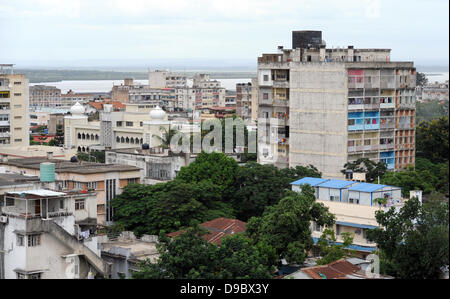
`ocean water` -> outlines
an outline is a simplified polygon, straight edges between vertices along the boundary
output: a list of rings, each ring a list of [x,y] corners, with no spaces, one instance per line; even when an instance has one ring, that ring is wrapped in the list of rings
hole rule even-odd
[[[65,80],[58,82],[52,82],[32,83],[28,84],[31,86],[35,85],[39,85],[54,86],[61,89],[61,93],[67,93],[67,91],[71,90],[75,92],[108,92],[112,90],[113,85],[118,85],[123,84],[123,80]],[[222,86],[229,90],[236,90],[236,83],[246,83],[251,82],[251,78],[244,78],[240,79],[215,79],[220,81]],[[148,84],[148,80],[134,80],[135,83],[140,84]],[[188,85],[192,86],[192,80],[188,80]]]
[[[449,80],[449,72],[425,72],[423,73],[427,76],[429,83],[433,83],[437,81],[438,82],[442,83],[448,80]]]

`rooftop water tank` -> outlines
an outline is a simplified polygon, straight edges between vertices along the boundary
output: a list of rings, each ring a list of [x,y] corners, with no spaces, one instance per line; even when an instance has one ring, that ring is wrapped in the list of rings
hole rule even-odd
[[[44,163],[40,163],[40,181],[43,182],[54,182],[55,180],[55,163],[45,162]]]

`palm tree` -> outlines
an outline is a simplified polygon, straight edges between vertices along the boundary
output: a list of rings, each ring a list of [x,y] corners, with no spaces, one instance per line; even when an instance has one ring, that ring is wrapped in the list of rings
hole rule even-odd
[[[161,142],[161,147],[165,149],[171,148],[170,147],[170,143],[172,139],[175,135],[179,133],[179,131],[175,129],[171,129],[171,128],[168,129],[164,127],[160,127],[160,130],[163,131],[162,137],[157,135],[153,135]]]

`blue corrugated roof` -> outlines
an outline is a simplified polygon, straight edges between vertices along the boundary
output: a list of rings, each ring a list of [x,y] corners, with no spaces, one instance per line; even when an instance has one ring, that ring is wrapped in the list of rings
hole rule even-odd
[[[308,184],[312,186],[315,186],[324,182],[328,181],[328,179],[317,178],[309,177],[305,177],[301,179],[293,182],[292,181],[291,185],[304,185]]]
[[[349,188],[350,191],[370,192],[374,192],[375,191],[389,186],[385,185],[384,185],[365,183],[360,183],[356,185]]]
[[[332,188],[337,189],[341,189],[346,187],[355,183],[356,182],[343,180],[338,180],[330,179],[332,180],[327,180],[327,181],[318,185],[318,187]]]

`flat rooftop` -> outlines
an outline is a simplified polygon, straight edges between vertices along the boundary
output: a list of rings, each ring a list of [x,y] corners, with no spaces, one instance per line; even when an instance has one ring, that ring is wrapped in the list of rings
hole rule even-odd
[[[62,160],[43,158],[30,158],[14,159],[10,159],[6,162],[0,162],[0,165],[7,165],[30,169],[40,169],[40,163],[50,162],[55,164],[55,172],[68,172],[82,174],[104,173],[117,171],[121,172],[126,171],[139,171],[141,169],[133,166],[114,164],[108,164],[88,162],[83,161],[75,162],[71,162],[66,160]]]
[[[0,173],[0,187],[3,186],[11,186],[18,185],[27,184],[35,182],[39,182],[39,177],[35,176],[26,176],[18,174],[4,173]]]

